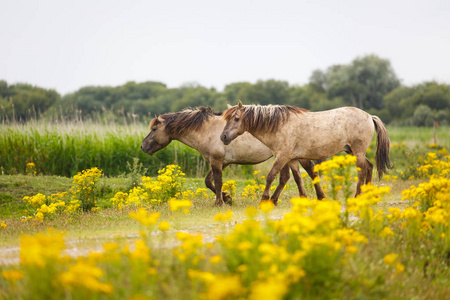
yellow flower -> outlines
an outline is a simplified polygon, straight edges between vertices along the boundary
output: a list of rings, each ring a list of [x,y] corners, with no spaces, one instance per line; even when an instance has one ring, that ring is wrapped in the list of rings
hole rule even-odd
[[[252,284],[251,293],[249,299],[252,300],[258,300],[262,299],[269,300],[276,300],[280,299],[281,300],[288,290],[288,286],[287,283],[280,279],[272,279],[259,282],[257,281]]]
[[[393,253],[391,254],[387,254],[384,258],[384,263],[387,265],[392,265],[396,260],[398,256],[398,254]]]
[[[159,223],[158,228],[159,230],[164,231],[168,231],[170,228],[170,223],[166,221],[163,221]]]
[[[206,283],[210,283],[215,281],[216,280],[216,276],[213,274],[209,272],[204,272],[196,270],[190,269],[188,271],[188,276],[192,279],[197,279],[202,281]]]
[[[245,212],[246,216],[250,218],[254,218],[255,217],[257,213],[257,209],[254,207],[250,207],[252,206],[245,208]]]
[[[145,208],[139,208],[137,213],[135,212],[130,212],[129,215],[132,218],[136,220],[140,223],[145,226],[150,226],[155,225],[161,214],[156,212],[149,214]]]
[[[244,242],[240,242],[237,246],[237,249],[241,251],[249,250],[249,249],[253,248],[253,244],[251,242],[247,241],[242,241]]]
[[[64,235],[60,233],[54,234],[41,234],[41,233],[33,236],[25,235],[21,235],[20,248],[20,260],[22,265],[26,265],[35,266],[40,268],[44,268],[48,262],[53,262],[59,259],[61,252],[65,247],[63,236]]]
[[[150,255],[150,250],[147,246],[143,240],[140,239],[135,241],[135,250],[132,252],[130,254],[132,258],[147,263],[149,262],[151,258]]]
[[[354,245],[351,245],[349,246],[345,249],[346,253],[354,254],[355,253],[358,251],[358,247]]]
[[[384,229],[379,233],[380,237],[389,237],[394,235],[394,233],[391,229],[390,227],[384,227]]]
[[[114,290],[112,285],[105,283],[100,282],[98,279],[104,275],[104,271],[98,267],[82,260],[79,260],[76,264],[69,267],[68,271],[60,274],[59,279],[64,287],[71,289],[78,288],[84,288],[91,291],[96,291],[101,292],[107,294],[111,294]]]
[[[400,274],[400,273],[404,272],[405,267],[402,263],[398,262],[397,261],[396,268],[396,274]]]
[[[187,208],[192,206],[192,202],[189,200],[178,200],[173,198],[168,201],[169,207],[171,211],[176,211],[182,208]]]
[[[0,224],[0,226],[4,229],[8,226],[6,224],[3,220]]]
[[[222,188],[223,191],[226,192],[228,191],[232,197],[233,195],[234,197],[236,190],[236,181],[232,180],[230,180],[223,183]]]
[[[228,210],[224,213],[217,213],[214,217],[214,222],[225,222],[232,218],[233,214],[234,213],[230,210]]]
[[[227,299],[236,299],[240,297],[245,291],[244,287],[243,287],[239,277],[240,276],[234,275],[232,276],[216,276],[216,280],[210,281],[208,285],[207,290],[203,298],[210,299],[218,300]]]
[[[216,255],[212,257],[208,260],[213,264],[217,264],[221,261],[222,257],[221,255]]]
[[[269,200],[265,201],[263,201],[259,204],[259,208],[265,213],[267,213],[271,211],[274,207],[275,206],[273,202]]]
[[[24,276],[24,275],[23,271],[19,270],[11,270],[9,271],[3,270],[2,273],[3,278],[13,283],[14,283],[18,280],[22,279]]]
[[[312,184],[314,185],[318,183],[320,183],[321,180],[319,176],[316,176],[313,181]]]
[[[239,266],[238,265],[237,271],[242,273],[246,271],[247,271],[248,267],[244,264]]]

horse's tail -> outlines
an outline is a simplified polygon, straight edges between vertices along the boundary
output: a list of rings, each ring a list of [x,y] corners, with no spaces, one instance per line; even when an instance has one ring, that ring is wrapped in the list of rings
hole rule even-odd
[[[389,158],[390,146],[390,142],[387,130],[380,118],[376,116],[371,116],[374,123],[377,134],[377,143],[376,158],[376,162],[379,179],[382,177],[383,173],[387,173],[387,169],[392,169],[392,165]]]

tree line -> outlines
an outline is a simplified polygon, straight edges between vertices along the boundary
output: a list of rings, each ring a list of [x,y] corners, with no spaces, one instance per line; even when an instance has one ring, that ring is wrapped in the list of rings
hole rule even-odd
[[[24,84],[10,84],[0,79],[0,104],[2,122],[26,122],[33,119],[46,119],[50,121],[91,119],[108,122],[147,121],[156,114],[178,111],[188,107],[209,106],[218,111],[226,109],[226,101],[233,105],[239,98],[246,104],[282,104],[298,106],[313,111],[325,110],[343,106],[355,106],[378,116],[387,124],[402,126],[431,126],[435,120],[444,125],[450,125],[450,85],[433,82],[426,82],[412,86],[404,86],[395,73],[389,60],[372,55],[355,58],[349,65],[333,65],[324,70],[314,70],[311,75],[307,84],[300,86],[277,80],[260,80],[253,84],[248,82],[238,82],[229,84],[221,91],[195,84],[184,85],[178,88],[168,88],[164,83],[151,81],[142,83],[128,82],[123,85],[114,87],[106,86],[92,86],[84,87],[73,93],[61,95],[55,91]]]

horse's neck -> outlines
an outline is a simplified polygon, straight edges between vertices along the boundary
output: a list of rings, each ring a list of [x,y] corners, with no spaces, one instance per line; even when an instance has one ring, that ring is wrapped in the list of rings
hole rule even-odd
[[[198,132],[194,132],[192,131],[174,137],[175,140],[177,140],[186,145],[197,150],[199,145],[200,139]]]
[[[225,121],[221,120],[221,117],[214,116],[214,117],[204,123],[200,129],[195,131],[193,130],[177,136],[173,138],[179,141],[184,144],[190,147],[195,149],[200,152],[206,147],[208,147],[207,143],[210,139],[210,136],[217,136],[217,140],[220,141],[219,139],[221,131],[225,125]]]
[[[271,148],[272,145],[274,141],[274,138],[273,133],[262,132],[260,131],[249,129],[248,132],[249,133],[255,138],[259,140],[261,143],[270,148]]]

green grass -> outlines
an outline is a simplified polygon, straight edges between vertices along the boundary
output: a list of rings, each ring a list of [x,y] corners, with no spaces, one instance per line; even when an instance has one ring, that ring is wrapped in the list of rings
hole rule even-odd
[[[427,127],[395,127],[389,126],[387,127],[391,143],[405,143],[406,147],[411,149],[418,148],[423,148],[435,143],[434,138],[434,129]],[[450,126],[442,126],[437,128],[436,135],[436,142],[441,146],[450,149]]]
[[[57,175],[70,177],[83,170],[93,167],[98,167],[108,176],[117,176],[129,171],[127,165],[132,163],[135,158],[148,170],[147,175],[155,175],[157,170],[168,164],[175,163],[181,166],[189,177],[203,177],[210,168],[198,152],[178,142],[174,141],[166,148],[151,156],[144,153],[140,150],[141,142],[148,133],[147,124],[134,124],[125,126],[88,123],[70,123],[54,124],[32,123],[4,126],[0,127],[0,173],[8,175],[26,174],[26,164],[33,161],[36,165],[37,173],[47,175]],[[392,144],[404,144],[410,151],[421,152],[434,142],[433,128],[393,127],[388,127]],[[437,141],[440,146],[450,149],[450,127],[437,127]],[[255,169],[251,166],[233,166],[226,170],[226,174],[241,177],[249,177]],[[369,154],[369,158],[375,154]],[[401,152],[400,157],[405,154]],[[372,148],[374,148],[375,139]]]

